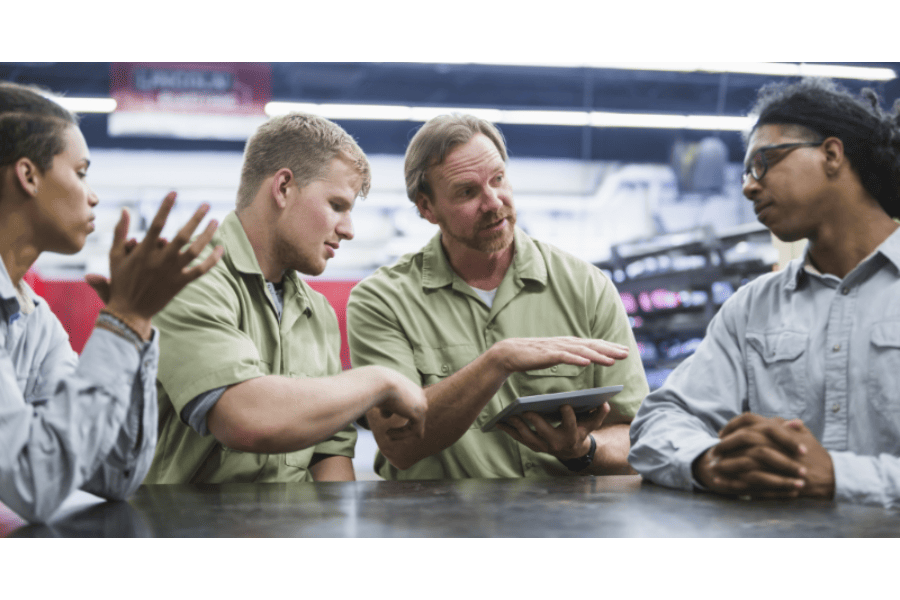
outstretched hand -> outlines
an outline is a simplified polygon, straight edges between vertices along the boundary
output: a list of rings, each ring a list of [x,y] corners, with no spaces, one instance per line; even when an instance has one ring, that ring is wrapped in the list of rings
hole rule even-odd
[[[490,350],[499,356],[499,364],[507,374],[551,367],[560,364],[570,364],[580,366],[586,366],[594,363],[609,367],[619,360],[627,358],[629,351],[627,346],[599,339],[586,339],[569,336],[542,338],[509,338],[496,343]]]
[[[108,279],[99,275],[88,275],[84,278],[98,294],[110,310],[126,319],[131,325],[149,332],[149,320],[188,284],[210,270],[222,256],[224,249],[219,245],[205,260],[192,267],[188,266],[209,243],[217,227],[216,221],[210,221],[204,231],[188,246],[192,234],[209,210],[209,205],[205,204],[200,207],[170,242],[159,236],[175,202],[175,193],[171,192],[165,197],[142,242],[127,238],[130,217],[125,209],[115,228],[113,243],[110,252],[110,275]]]

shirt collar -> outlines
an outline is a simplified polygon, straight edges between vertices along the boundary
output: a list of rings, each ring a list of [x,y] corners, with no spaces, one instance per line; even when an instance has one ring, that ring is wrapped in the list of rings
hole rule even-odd
[[[218,236],[227,249],[230,261],[237,270],[246,274],[257,274],[262,275],[260,267],[252,246],[240,221],[235,212],[233,211],[228,213],[222,221],[217,231]]]
[[[788,273],[785,288],[792,291],[801,283],[803,278],[809,273],[817,275],[822,275],[815,267],[810,260],[808,246],[801,260],[792,260],[785,269]],[[877,247],[875,251],[863,260],[860,264],[869,261],[876,255],[881,254],[894,265],[895,269],[900,270],[900,227]]]
[[[534,241],[522,230],[517,225],[514,229],[514,242],[516,251],[511,268],[518,279],[531,279],[544,285],[547,281],[547,270],[542,256]],[[441,245],[441,234],[439,231],[423,249],[423,269],[422,282],[423,288],[430,289],[440,288],[451,284],[456,275],[451,266]]]
[[[217,231],[216,235],[227,250],[226,255],[236,270],[244,274],[255,275],[259,277],[261,281],[266,282],[252,246],[240,221],[235,212],[231,211],[223,219]],[[284,273],[284,277],[293,281],[296,292],[303,297],[305,304],[309,308],[309,302],[299,276],[295,270],[289,270]],[[286,296],[290,287],[285,285],[283,289]]]
[[[879,252],[883,255],[900,271],[900,228],[898,228],[878,247],[877,252]]]
[[[0,259],[0,298],[8,316],[21,312],[26,315],[32,313],[39,300],[23,278],[18,287],[14,286],[12,283],[4,263]]]

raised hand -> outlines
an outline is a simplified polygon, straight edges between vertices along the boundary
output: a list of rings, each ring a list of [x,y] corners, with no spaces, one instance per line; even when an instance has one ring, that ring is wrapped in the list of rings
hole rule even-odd
[[[598,339],[586,339],[566,337],[532,338],[510,338],[497,343],[490,350],[499,354],[500,366],[508,373],[512,373],[545,368],[560,364],[568,364],[584,366],[594,363],[610,366],[617,360],[627,358],[629,351],[628,347],[619,344]]]
[[[127,239],[129,224],[128,214],[125,210],[115,228],[113,243],[110,252],[110,279],[90,274],[85,278],[106,304],[109,310],[124,320],[147,340],[150,330],[150,318],[160,310],[184,287],[211,269],[222,256],[224,248],[219,246],[204,260],[193,267],[189,266],[209,243],[217,227],[216,221],[210,221],[205,230],[188,246],[191,236],[210,208],[205,204],[201,206],[170,242],[159,237],[175,201],[175,193],[171,192],[165,197],[142,242]]]

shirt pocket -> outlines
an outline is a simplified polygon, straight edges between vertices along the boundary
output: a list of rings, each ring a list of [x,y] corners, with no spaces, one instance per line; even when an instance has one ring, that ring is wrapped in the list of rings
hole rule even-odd
[[[900,412],[900,322],[884,322],[874,324],[871,334],[866,381],[866,388],[868,400],[872,406],[883,413],[897,416]]]
[[[547,368],[525,371],[517,379],[517,389],[520,397],[571,391],[590,387],[583,381],[582,375],[586,373],[587,369],[576,365],[564,364],[559,364]]]
[[[804,332],[778,330],[759,333],[747,332],[746,339],[748,348],[747,357],[747,374],[749,403],[750,411],[765,416],[779,416],[787,419],[798,417],[804,412],[811,390],[808,372],[809,366],[809,357],[808,353],[809,335]]]
[[[480,354],[476,346],[467,344],[450,346],[438,348],[423,347],[415,348],[413,354],[414,363],[421,376],[423,386],[431,385],[455,373],[470,363]]]
[[[463,344],[437,348],[424,347],[414,348],[413,357],[416,368],[420,374],[423,388],[434,384],[457,372],[477,358],[481,353],[476,345]],[[495,395],[469,428],[480,428],[490,417],[492,413],[489,409],[497,400]]]

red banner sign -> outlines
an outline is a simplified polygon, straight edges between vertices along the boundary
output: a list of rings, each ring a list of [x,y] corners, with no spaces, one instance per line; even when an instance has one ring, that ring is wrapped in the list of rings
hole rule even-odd
[[[266,104],[271,98],[271,65],[267,63],[111,63],[111,96],[117,100],[117,111],[169,113],[189,113],[231,115],[262,115]]]

